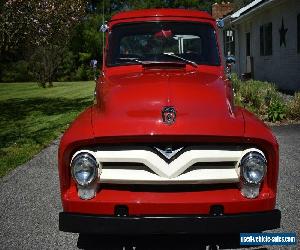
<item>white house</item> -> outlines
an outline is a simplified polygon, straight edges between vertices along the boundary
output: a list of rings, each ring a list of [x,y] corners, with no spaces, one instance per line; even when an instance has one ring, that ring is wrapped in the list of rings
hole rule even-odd
[[[226,24],[219,37],[223,45],[223,50],[224,56],[233,55],[236,57],[235,71],[241,76],[244,74],[258,80],[263,80],[275,83],[280,89],[293,91],[300,90],[300,0],[255,0],[248,5],[222,19]]]

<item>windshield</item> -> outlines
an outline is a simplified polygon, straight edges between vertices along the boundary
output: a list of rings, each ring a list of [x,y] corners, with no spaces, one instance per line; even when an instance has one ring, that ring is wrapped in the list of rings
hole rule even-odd
[[[176,61],[194,63],[200,65],[208,65],[219,66],[220,62],[217,45],[215,31],[211,25],[204,23],[176,22],[146,22],[142,23],[123,24],[114,27],[109,36],[109,46],[106,61],[107,66],[115,66],[133,64],[138,64],[144,62],[172,62]]]

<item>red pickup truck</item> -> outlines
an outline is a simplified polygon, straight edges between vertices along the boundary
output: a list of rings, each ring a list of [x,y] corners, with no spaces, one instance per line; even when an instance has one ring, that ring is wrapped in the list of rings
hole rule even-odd
[[[248,232],[258,232],[280,227],[281,212],[275,208],[278,171],[278,144],[271,132],[263,123],[245,109],[234,106],[232,85],[224,71],[218,38],[216,22],[207,12],[179,9],[150,9],[124,12],[115,15],[103,28],[106,35],[106,46],[104,52],[102,73],[96,82],[95,104],[85,110],[72,124],[61,139],[59,150],[59,175],[63,210],[59,217],[59,229],[66,232],[98,234],[180,234],[184,233],[213,234]]]

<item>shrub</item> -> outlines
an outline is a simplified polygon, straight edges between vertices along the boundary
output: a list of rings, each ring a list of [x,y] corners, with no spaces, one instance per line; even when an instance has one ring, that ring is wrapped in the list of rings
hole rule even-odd
[[[61,65],[60,64],[56,73],[56,80],[60,82],[63,81],[70,81],[74,80],[74,76],[76,68],[75,62],[76,58],[74,54],[70,51],[66,51],[66,52],[63,57],[63,59]]]
[[[287,108],[287,118],[293,120],[300,120],[300,92],[296,92],[298,93],[295,93],[294,97],[289,103],[288,101]]]
[[[89,63],[91,59],[91,53],[80,53],[79,51],[79,62],[82,63]]]
[[[5,65],[1,65],[2,69],[1,76],[1,82],[20,82],[29,81],[33,79],[32,75],[30,74],[28,69],[29,67],[29,63],[23,60],[20,60],[20,61],[9,63]]]
[[[62,62],[65,52],[65,48],[61,46],[57,45],[49,45],[45,46],[36,47],[34,52],[29,59],[30,63],[30,70],[35,79],[38,83],[38,85],[45,88],[46,86],[53,87],[53,82],[55,79],[56,73],[58,69]]]
[[[269,121],[274,122],[280,121],[286,118],[286,109],[285,105],[281,102],[277,100],[278,101],[273,102],[269,105],[267,113]]]
[[[93,80],[94,78],[94,73],[91,67],[83,65],[80,65],[76,71],[74,78],[74,80],[78,81],[82,80],[86,81],[84,80]]]
[[[233,73],[231,76],[231,80],[233,88],[236,94],[237,93],[238,93],[240,89],[240,87],[242,83],[242,81],[238,78],[237,74]]]
[[[237,106],[241,106],[254,113],[262,119],[276,121],[284,119],[286,115],[286,111],[283,100],[280,94],[276,88],[274,84],[255,80],[241,81],[234,73],[232,77],[232,82],[235,94],[235,103]]]
[[[87,78],[87,76],[84,65],[81,65],[77,68],[74,79],[78,81],[81,80],[83,80]]]

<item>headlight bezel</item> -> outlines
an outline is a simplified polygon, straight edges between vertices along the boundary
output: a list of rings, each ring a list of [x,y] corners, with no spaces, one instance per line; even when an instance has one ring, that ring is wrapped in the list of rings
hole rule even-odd
[[[98,176],[99,163],[97,161],[95,157],[91,154],[87,152],[81,152],[74,156],[70,163],[71,171],[71,175],[76,184],[82,187],[86,187],[90,185],[97,180]],[[89,179],[89,180],[85,182],[80,180],[76,177],[76,173],[75,169],[77,161],[81,160],[83,159],[88,160],[92,167],[93,171],[91,176],[93,177]]]
[[[267,171],[267,160],[263,153],[258,151],[250,151],[243,156],[240,162],[240,174],[241,180],[245,183],[254,185],[258,185],[262,183],[266,175]],[[247,168],[247,164],[248,164],[252,161],[260,161],[260,167],[262,167],[262,171],[261,178],[257,180],[251,180],[249,176],[249,173],[248,175],[246,174]]]

